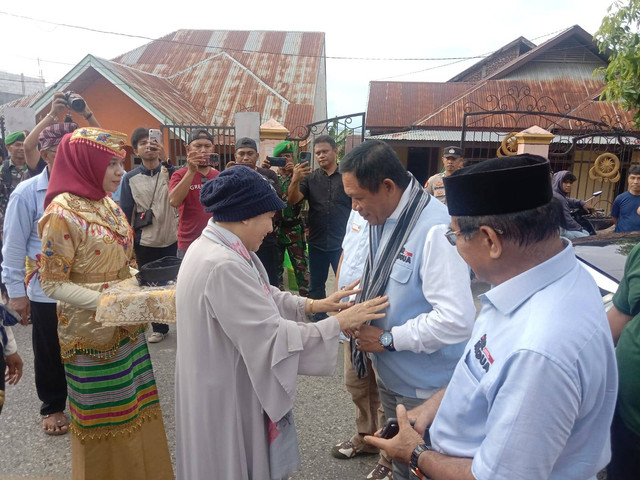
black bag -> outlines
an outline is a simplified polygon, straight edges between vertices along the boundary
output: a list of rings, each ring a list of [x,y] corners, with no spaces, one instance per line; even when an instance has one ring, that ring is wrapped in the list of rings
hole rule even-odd
[[[152,224],[153,218],[153,212],[151,208],[147,210],[139,213],[134,217],[132,226],[134,230],[138,230],[143,228]]]
[[[153,202],[157,188],[159,178],[162,173],[162,166],[159,171],[156,175],[156,181],[153,193],[150,204],[148,209],[142,212],[136,214],[136,215],[132,220],[132,227],[134,231],[137,231],[152,224],[153,218],[153,213],[152,208]]]

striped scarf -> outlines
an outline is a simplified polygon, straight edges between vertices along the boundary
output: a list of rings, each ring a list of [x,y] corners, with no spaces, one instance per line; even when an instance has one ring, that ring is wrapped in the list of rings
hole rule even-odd
[[[432,198],[423,189],[411,174],[410,191],[410,197],[407,204],[401,212],[393,232],[387,236],[387,242],[377,246],[381,250],[378,263],[374,262],[376,254],[373,250],[373,246],[378,244],[381,229],[372,226],[369,230],[369,254],[362,275],[360,285],[361,290],[356,297],[356,304],[383,295],[386,289],[392,268],[396,260],[418,220],[423,210]],[[351,358],[353,367],[359,378],[363,377],[367,374],[366,353],[356,349],[355,341],[353,337],[350,342]]]

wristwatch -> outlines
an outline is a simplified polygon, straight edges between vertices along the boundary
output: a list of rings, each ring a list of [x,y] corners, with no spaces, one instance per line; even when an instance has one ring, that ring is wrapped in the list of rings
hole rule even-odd
[[[410,461],[410,470],[413,475],[417,478],[421,480],[426,479],[425,475],[421,472],[418,466],[418,461],[419,457],[423,452],[429,450],[433,450],[429,446],[425,444],[419,445],[413,450]]]
[[[382,347],[388,351],[395,351],[395,348],[393,342],[393,337],[390,331],[383,331],[379,339],[379,341]]]

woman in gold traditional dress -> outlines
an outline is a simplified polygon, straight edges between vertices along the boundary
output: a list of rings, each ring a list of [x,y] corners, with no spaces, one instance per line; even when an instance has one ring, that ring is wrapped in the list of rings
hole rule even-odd
[[[133,250],[133,234],[123,213],[106,193],[116,191],[123,173],[125,134],[94,128],[81,128],[62,138],[46,194],[44,215],[38,226],[43,248],[40,260],[40,278],[43,289],[47,295],[58,300],[59,339],[68,384],[72,439],[72,479],[150,479],[159,480],[173,478],[173,474],[152,366],[144,334],[146,324],[106,327],[97,322],[95,316],[100,292],[131,276],[129,264]]]

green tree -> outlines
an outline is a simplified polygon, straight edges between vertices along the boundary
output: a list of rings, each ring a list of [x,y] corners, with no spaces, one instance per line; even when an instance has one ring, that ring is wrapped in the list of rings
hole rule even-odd
[[[594,38],[598,44],[601,53],[609,54],[609,66],[598,69],[595,73],[603,73],[606,84],[602,97],[606,101],[619,101],[623,108],[634,111],[633,119],[636,125],[640,127],[640,0],[628,0],[624,2],[617,0],[608,8],[608,14],[603,20],[599,30],[595,33]]]

